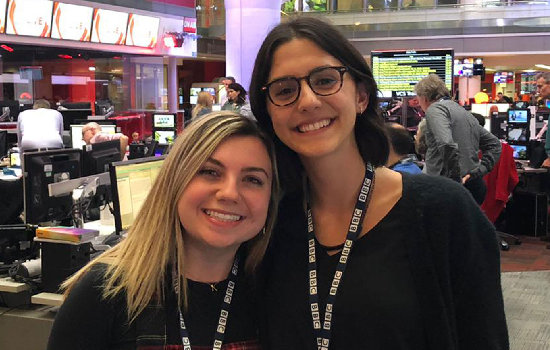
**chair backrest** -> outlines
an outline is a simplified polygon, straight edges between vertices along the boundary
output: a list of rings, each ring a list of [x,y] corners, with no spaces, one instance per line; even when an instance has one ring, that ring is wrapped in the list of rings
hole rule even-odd
[[[6,156],[8,152],[8,135],[6,130],[0,130],[0,157]]]

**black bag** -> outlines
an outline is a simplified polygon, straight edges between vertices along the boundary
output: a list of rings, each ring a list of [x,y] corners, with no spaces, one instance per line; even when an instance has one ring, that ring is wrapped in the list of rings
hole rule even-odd
[[[541,141],[534,140],[530,140],[528,148],[529,150],[529,166],[533,168],[540,168],[542,164],[547,157],[545,149],[545,143]]]

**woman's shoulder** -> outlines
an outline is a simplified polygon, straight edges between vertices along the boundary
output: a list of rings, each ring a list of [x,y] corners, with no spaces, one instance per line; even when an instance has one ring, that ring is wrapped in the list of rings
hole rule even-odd
[[[422,174],[403,174],[403,197],[414,200],[419,205],[433,206],[436,207],[442,205],[460,205],[471,201],[468,191],[460,184],[448,178],[441,176],[437,176]]]

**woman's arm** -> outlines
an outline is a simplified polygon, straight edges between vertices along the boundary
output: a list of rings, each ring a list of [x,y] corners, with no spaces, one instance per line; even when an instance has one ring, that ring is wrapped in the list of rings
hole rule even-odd
[[[47,349],[54,350],[68,350],[79,349],[83,350],[100,349],[108,349],[113,342],[112,336],[116,327],[115,322],[119,313],[116,309],[124,309],[123,305],[115,305],[121,298],[106,300],[102,299],[102,286],[105,266],[98,266],[93,268],[77,283],[60,308],[56,316],[50,336]]]

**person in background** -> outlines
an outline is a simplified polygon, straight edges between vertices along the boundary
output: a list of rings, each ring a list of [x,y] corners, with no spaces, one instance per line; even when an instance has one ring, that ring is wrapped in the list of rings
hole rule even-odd
[[[247,93],[245,89],[240,84],[236,83],[231,83],[228,88],[228,101],[222,106],[222,110],[227,110],[232,111],[238,113],[242,116],[250,119],[255,120],[255,118],[252,113],[250,106],[246,98]]]
[[[63,117],[60,112],[50,109],[50,104],[47,100],[39,99],[33,103],[33,109],[24,111],[19,114],[17,124],[18,129],[17,134],[18,142],[18,146],[21,152],[32,149],[53,148],[63,148]]]
[[[277,212],[278,185],[273,146],[255,123],[232,113],[220,112],[205,116],[191,123],[178,137],[147,197],[126,238],[91,262],[64,283],[65,299],[55,319],[48,345],[50,350],[81,349],[208,349],[259,350],[254,286],[252,276],[265,252]]]
[[[233,83],[228,86],[227,92],[228,96],[228,101],[222,106],[222,110],[226,110],[233,111],[239,113],[241,108],[246,102],[246,97],[247,93],[245,89],[241,85],[237,83]]]
[[[436,74],[431,74],[418,82],[414,88],[421,107],[425,112],[426,127],[423,131],[427,147],[423,172],[432,175],[445,176],[463,184],[470,192],[479,205],[483,202],[486,192],[486,186],[483,180],[483,176],[490,172],[500,156],[501,150],[501,145],[498,138],[482,127],[474,117],[460,105],[450,99],[450,94],[443,81]],[[481,160],[478,155],[480,150],[482,154]]]
[[[363,56],[335,27],[317,18],[302,16],[278,25],[268,34],[260,48],[255,62],[250,89],[252,110],[261,126],[274,139],[284,196],[279,207],[280,213],[261,275],[261,335],[266,349],[443,349],[494,350],[509,349],[500,279],[500,255],[494,229],[464,187],[443,177],[398,173],[385,167],[388,156],[389,144],[378,108],[377,85]]]
[[[537,94],[540,100],[544,101],[545,100],[550,99],[550,72],[543,72],[545,73],[540,73],[535,77],[536,81],[537,90]],[[550,168],[550,132],[546,132],[545,150],[548,157],[546,158],[542,164],[542,167]],[[548,120],[547,123],[548,126]]]
[[[513,101],[510,97],[503,95],[502,91],[497,93],[496,103],[506,103],[510,104],[514,102]]]
[[[88,122],[82,129],[82,139],[87,145],[109,141],[118,139],[120,141],[120,145],[121,159],[125,158],[127,148],[129,140],[127,136],[121,133],[110,134],[102,132],[101,125],[95,122]]]
[[[133,132],[132,135],[132,143],[139,143],[141,142],[139,133],[137,132]]]
[[[399,123],[386,123],[386,130],[390,143],[389,154],[386,166],[393,170],[400,172],[405,172],[413,174],[418,174],[422,172],[416,163],[417,159],[416,155],[414,154],[415,150],[414,140],[409,131]]]
[[[193,109],[192,112],[192,119],[195,119],[199,117],[209,113],[212,112],[213,98],[213,96],[209,93],[205,91],[201,91],[198,95],[197,99],[197,103]]]
[[[481,126],[484,127],[486,122],[485,117],[482,115],[478,113],[471,113],[476,119]]]
[[[223,106],[227,101],[228,99],[228,93],[229,85],[236,82],[235,78],[231,76],[227,76],[227,77],[220,78],[219,80],[224,86],[224,90],[223,94],[221,94],[220,104]]]

